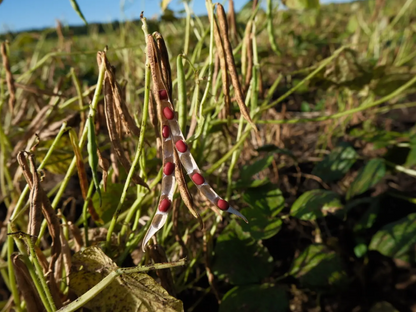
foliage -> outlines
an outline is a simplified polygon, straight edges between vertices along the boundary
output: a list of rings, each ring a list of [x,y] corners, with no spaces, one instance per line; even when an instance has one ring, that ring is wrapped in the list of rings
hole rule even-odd
[[[198,221],[177,196],[172,203],[174,211],[144,254],[140,245],[159,201],[162,175],[157,116],[149,96],[151,75],[146,64],[146,44],[139,21],[57,28],[14,34],[2,34],[2,66],[0,72],[0,204],[4,226],[0,239],[4,246],[0,263],[2,291],[0,297],[1,307],[22,311],[41,304],[50,312],[79,296],[93,310],[108,308],[107,299],[114,295],[130,307],[152,310],[182,310],[191,311],[378,311],[382,309],[405,311],[415,305],[416,169],[416,69],[416,1],[387,1],[373,0],[324,5],[316,1],[282,1],[289,10],[277,10],[278,2],[269,0],[266,7],[249,0],[240,12],[229,16],[228,34],[221,28],[219,41],[209,34],[214,27],[206,16],[196,16],[184,1],[185,18],[167,8],[169,1],[160,1],[165,11],[162,19],[147,22],[148,32],[158,31],[165,39],[172,69],[172,102],[178,112],[188,146],[210,184],[248,219],[248,225],[231,215],[221,216],[189,182],[190,207],[202,215]],[[120,134],[110,140],[104,103],[103,82],[109,79],[95,55],[106,46],[112,85],[131,116],[132,127],[117,122],[127,111],[118,111],[113,121]],[[116,162],[114,142],[127,163],[126,168]],[[230,45],[216,62],[216,55],[227,40]],[[160,268],[167,263],[169,270],[149,271],[148,264]],[[189,262],[179,267],[176,261],[186,256]],[[224,58],[233,59],[235,68],[227,68],[232,62],[222,62]]]

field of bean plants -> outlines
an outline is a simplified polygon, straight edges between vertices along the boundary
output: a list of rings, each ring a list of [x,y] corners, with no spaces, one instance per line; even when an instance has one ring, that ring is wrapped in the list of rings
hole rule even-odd
[[[205,0],[206,14],[198,17],[189,1],[183,1],[183,12],[170,11],[169,1],[161,1],[163,15],[156,20],[143,12],[140,19],[123,23],[89,24],[82,13],[82,1],[70,0],[85,26],[69,27],[58,21],[55,28],[17,33],[1,33],[0,100],[0,311],[186,311],[303,312],[416,311],[416,0],[371,0],[320,5],[319,0],[249,1],[237,12],[232,0],[215,3]]]

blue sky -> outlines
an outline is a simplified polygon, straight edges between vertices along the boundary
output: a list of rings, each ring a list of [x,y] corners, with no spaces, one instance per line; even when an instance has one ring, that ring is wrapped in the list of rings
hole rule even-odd
[[[54,27],[56,24],[55,20],[58,19],[65,24],[74,25],[81,25],[82,21],[72,8],[69,0],[4,0],[0,5],[0,33],[7,31],[18,31],[30,29],[38,29],[48,27]],[[116,20],[136,19],[140,17],[140,12],[144,11],[147,18],[159,16],[161,12],[160,5],[161,0],[77,0],[78,3],[87,21],[91,23],[96,22],[108,22]],[[206,14],[205,4],[205,0],[194,0],[192,5],[196,14]],[[183,10],[183,5],[181,0],[172,0],[169,8],[175,11]],[[248,0],[234,0],[236,10],[239,10]],[[336,2],[344,2],[347,0],[321,0],[321,3]],[[124,4],[124,10],[121,9],[121,4]],[[228,8],[228,4],[224,7]]]

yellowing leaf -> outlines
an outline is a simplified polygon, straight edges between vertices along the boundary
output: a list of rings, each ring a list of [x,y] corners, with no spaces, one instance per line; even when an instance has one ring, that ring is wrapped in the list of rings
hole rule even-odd
[[[147,274],[139,273],[130,273],[118,276],[96,296],[85,304],[85,307],[94,311],[98,311],[127,312],[131,311],[144,312],[150,311],[155,312],[174,312],[183,311],[183,306],[181,301],[172,297],[158,284]],[[103,279],[112,272],[118,269],[117,265],[97,247],[90,247],[78,253],[73,256],[73,273],[70,274],[70,289],[80,296],[98,284]]]

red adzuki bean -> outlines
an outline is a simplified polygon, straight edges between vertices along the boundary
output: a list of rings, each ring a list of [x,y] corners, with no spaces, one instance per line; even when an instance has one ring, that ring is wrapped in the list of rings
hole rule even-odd
[[[205,182],[204,177],[200,174],[198,173],[194,173],[196,174],[193,174],[191,178],[192,178],[193,181],[196,185],[200,185],[204,183]]]
[[[161,201],[159,205],[159,211],[163,212],[167,212],[170,208],[171,204],[171,201],[169,199],[165,198],[162,200]]]
[[[171,175],[174,170],[175,166],[175,164],[171,162],[167,162],[164,167],[163,171],[165,175]]]
[[[182,153],[186,152],[187,148],[187,146],[185,142],[181,140],[180,140],[176,142],[175,145],[178,151]]]
[[[171,120],[174,118],[174,113],[169,107],[165,107],[163,110],[163,115],[164,115],[166,119]]]
[[[168,126],[166,126],[166,125],[162,127],[162,135],[164,138],[168,138],[170,134],[170,130]]]
[[[226,201],[222,199],[219,199],[217,203],[217,207],[222,210],[227,210],[229,207],[229,203]]]
[[[167,91],[165,90],[160,90],[159,93],[159,98],[162,100],[167,100],[168,98]]]

